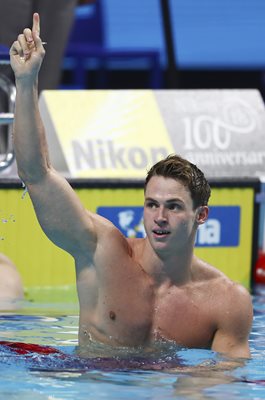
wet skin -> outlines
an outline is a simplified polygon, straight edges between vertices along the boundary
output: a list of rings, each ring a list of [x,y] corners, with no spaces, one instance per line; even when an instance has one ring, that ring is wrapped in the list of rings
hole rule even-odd
[[[207,219],[208,209],[203,207],[194,210],[190,192],[178,181],[161,177],[152,177],[146,188],[144,210],[144,220],[147,237],[143,239],[125,239],[113,225],[106,221],[99,221],[99,217],[95,216],[98,222],[105,224],[104,230],[95,253],[93,266],[78,269],[77,282],[80,299],[80,344],[88,343],[91,338],[107,343],[129,346],[147,345],[158,338],[172,340],[182,346],[206,348],[212,348],[215,334],[221,324],[223,313],[229,314],[236,291],[238,301],[245,296],[245,290],[232,282],[216,269],[195,257],[192,252],[197,227]]]
[[[147,186],[145,195],[144,220],[147,235],[146,239],[126,239],[112,223],[97,215],[86,210],[69,184],[51,165],[45,133],[38,106],[38,75],[45,53],[40,36],[40,16],[34,13],[32,31],[27,27],[10,48],[11,63],[16,79],[16,102],[14,126],[14,146],[19,176],[26,185],[41,227],[50,240],[73,256],[75,260],[78,295],[80,303],[80,344],[87,344],[92,339],[115,346],[148,346],[158,338],[173,340],[181,346],[210,348],[234,357],[249,357],[248,337],[252,320],[252,308],[250,296],[244,288],[232,282],[220,272],[193,255],[194,243],[197,228],[207,220],[208,206],[194,208],[189,191],[179,181],[159,176],[152,177]]]

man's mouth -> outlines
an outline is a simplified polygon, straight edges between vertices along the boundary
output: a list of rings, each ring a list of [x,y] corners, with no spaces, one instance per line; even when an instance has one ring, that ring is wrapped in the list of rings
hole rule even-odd
[[[155,235],[160,236],[162,236],[170,234],[170,231],[162,229],[155,229],[152,231]]]

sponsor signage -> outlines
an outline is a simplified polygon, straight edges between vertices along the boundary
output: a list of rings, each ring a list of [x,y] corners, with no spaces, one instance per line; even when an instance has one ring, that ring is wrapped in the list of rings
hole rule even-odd
[[[171,153],[178,153],[198,165],[210,178],[231,177],[259,177],[265,175],[265,117],[263,100],[257,90],[102,90],[80,91],[43,91],[40,97],[40,110],[45,123],[52,160],[56,168],[73,177],[102,178],[138,178],[143,179],[148,168],[160,159]]]
[[[210,209],[210,216],[205,224],[201,225],[198,230],[196,240],[196,246],[201,247],[237,247],[240,243],[240,206],[212,206]],[[112,221],[117,228],[127,237],[141,238],[145,237],[145,232],[143,222],[143,207],[126,206],[126,207],[105,206],[97,208],[97,213]]]
[[[48,141],[50,145],[51,157],[56,168],[69,174],[74,177],[109,178],[143,178],[147,168],[174,150],[156,101],[152,92],[143,90],[135,91],[127,91],[51,91],[43,92],[40,101],[40,106],[43,117],[46,122]]]
[[[102,207],[97,207],[97,213],[102,216],[103,216],[111,221],[126,237],[131,238],[143,238],[146,236],[144,227],[143,222],[143,207],[135,206],[118,207],[114,206],[106,206]]]
[[[179,90],[177,91],[159,91],[155,93],[164,120],[175,151],[200,167],[210,177],[249,177],[265,175],[265,115],[264,104],[260,94],[257,90]]]
[[[197,231],[196,244],[197,247],[235,247],[239,246],[240,242],[240,206],[210,206],[210,212],[209,217],[205,224],[201,225]]]
[[[254,202],[257,185],[250,186],[247,182],[245,187],[215,187],[212,181],[212,193],[210,204],[210,212],[208,221],[199,228],[195,250],[197,256],[219,269],[232,279],[241,283],[248,288],[250,287],[254,251],[253,246],[256,234],[257,215],[254,211]],[[1,204],[5,204],[3,219],[7,220],[2,228],[1,252],[5,253],[18,265],[26,287],[43,285],[54,286],[69,284],[75,284],[74,266],[72,257],[64,251],[55,246],[43,233],[35,215],[29,196],[25,196],[22,201],[18,201],[22,195],[22,190],[20,186],[16,189],[12,188],[0,191]],[[128,237],[142,238],[145,234],[143,224],[143,206],[144,198],[142,188],[127,187],[95,188],[87,182],[86,186],[76,187],[73,180],[73,186],[85,208],[98,213],[109,219]],[[25,226],[29,227],[25,236]]]

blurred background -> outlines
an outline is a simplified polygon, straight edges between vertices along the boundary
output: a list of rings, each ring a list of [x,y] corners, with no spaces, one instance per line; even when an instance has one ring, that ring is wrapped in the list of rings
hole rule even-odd
[[[265,44],[263,39],[265,35],[265,3],[261,0],[205,0],[199,2],[195,0],[127,0],[98,0],[96,1],[84,1],[76,7],[74,27],[70,37],[63,64],[62,87],[69,85],[90,88],[219,88],[258,88],[264,97]],[[84,79],[74,79],[75,68],[78,68],[78,62],[80,69],[84,68]],[[73,49],[76,44],[80,46],[78,51],[75,47],[75,55]],[[158,64],[153,53],[157,53]]]

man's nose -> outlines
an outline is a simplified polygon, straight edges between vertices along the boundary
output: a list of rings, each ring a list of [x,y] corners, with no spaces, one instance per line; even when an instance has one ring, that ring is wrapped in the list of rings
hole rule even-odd
[[[158,224],[163,224],[167,222],[167,213],[164,207],[159,207],[157,210],[157,212],[155,216],[155,222]]]

